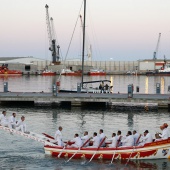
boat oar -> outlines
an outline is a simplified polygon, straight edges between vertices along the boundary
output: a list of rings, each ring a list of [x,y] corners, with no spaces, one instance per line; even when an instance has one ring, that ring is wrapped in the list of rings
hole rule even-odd
[[[48,138],[53,139],[55,138],[45,133],[42,133],[43,135],[47,137]]]
[[[105,140],[106,138],[105,136],[100,143],[97,149],[94,153],[93,155],[87,164],[91,162],[94,157],[99,149]]]
[[[68,141],[60,152],[58,156],[59,159],[61,155],[65,149],[68,143]]]
[[[131,157],[133,152],[134,152],[135,148],[135,146],[133,146],[133,149],[129,157],[127,163],[126,161],[125,167],[127,165]]]
[[[117,139],[116,148],[117,148],[121,139],[121,137],[120,135],[118,141]],[[114,151],[110,165],[111,164],[112,164],[116,151]]]
[[[80,147],[79,148],[67,161],[64,163],[67,163],[77,154],[79,150],[83,147],[89,142],[91,138],[90,138]]]
[[[113,162],[113,161],[116,151],[115,151],[112,157],[111,163],[110,164],[114,163]]]

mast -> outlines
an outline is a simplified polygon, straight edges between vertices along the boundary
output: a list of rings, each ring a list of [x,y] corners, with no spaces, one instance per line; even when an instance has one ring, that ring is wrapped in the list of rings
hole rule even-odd
[[[83,81],[84,67],[84,55],[85,41],[85,28],[86,14],[86,0],[84,0],[84,16],[83,29],[83,41],[82,54],[82,78],[81,85],[83,89]]]

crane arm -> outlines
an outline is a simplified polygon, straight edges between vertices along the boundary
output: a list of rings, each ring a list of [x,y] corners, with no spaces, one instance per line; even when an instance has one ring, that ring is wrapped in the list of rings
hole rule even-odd
[[[160,42],[161,34],[160,32],[159,34],[158,41],[156,47],[156,48],[153,55],[153,59],[156,60],[157,59],[157,55]]]
[[[51,28],[49,15],[49,11],[48,10],[49,7],[46,3],[45,9],[46,7],[46,19],[47,29],[49,40],[50,48],[48,49],[53,50],[51,49],[52,47],[52,35]]]

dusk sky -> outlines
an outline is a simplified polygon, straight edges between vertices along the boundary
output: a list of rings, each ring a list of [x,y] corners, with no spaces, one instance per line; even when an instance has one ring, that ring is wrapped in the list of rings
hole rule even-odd
[[[162,33],[158,53],[157,59],[163,59],[164,54],[168,60],[170,57],[170,0],[87,0],[87,16],[86,25],[87,45],[92,45],[92,56],[93,60],[102,60],[133,61],[153,58],[153,52],[155,51],[159,33]],[[48,50],[48,37],[46,25],[46,14],[45,5],[48,4],[50,16],[54,18],[55,31],[57,36],[57,40],[61,48],[62,57],[65,58],[68,47],[79,12],[83,0],[0,0],[1,3],[0,8],[0,57],[23,57],[32,56],[38,58],[51,60],[51,54]],[[67,59],[79,58],[81,57],[82,31],[80,19],[78,21],[75,33],[68,55]],[[81,15],[83,15],[83,8],[81,11]]]

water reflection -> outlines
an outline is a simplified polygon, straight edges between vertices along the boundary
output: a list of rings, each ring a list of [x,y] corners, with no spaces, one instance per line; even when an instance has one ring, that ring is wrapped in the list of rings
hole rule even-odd
[[[165,81],[164,77],[161,77],[161,94],[164,94],[165,90]]]
[[[127,123],[130,130],[133,130],[133,120],[134,114],[130,112],[129,114],[128,112],[128,116],[127,120],[128,118],[128,123]]]
[[[148,77],[146,77],[145,80],[145,94],[148,94]]]
[[[131,76],[123,75],[108,75],[106,76],[84,76],[84,81],[93,81],[102,80],[104,79],[111,80],[111,86],[113,86],[113,93],[117,93],[118,91],[121,93],[127,93],[127,88],[128,84],[132,84],[135,86],[133,87],[139,86],[140,92],[138,93],[144,93],[148,94],[149,93],[154,94],[156,91],[156,83],[160,83],[161,85],[161,93],[166,95],[169,83],[169,77],[167,76],[163,77],[155,76],[146,77],[148,76],[135,76],[129,75]],[[2,91],[3,87],[3,82],[6,81],[8,82],[9,90],[14,92],[38,92],[42,91],[47,92],[51,92],[52,90],[52,85],[55,84],[58,79],[58,75],[56,76],[39,76],[26,75],[22,76],[6,76],[0,77],[0,88]],[[60,88],[65,89],[76,89],[77,87],[77,83],[82,81],[80,77],[70,76],[61,76],[60,83]],[[96,84],[89,84],[89,86],[93,87],[97,87],[100,85],[95,83]],[[133,92],[136,93],[136,91]]]

